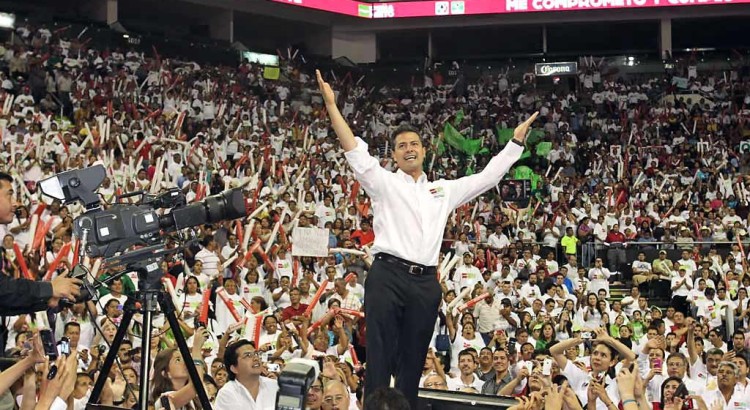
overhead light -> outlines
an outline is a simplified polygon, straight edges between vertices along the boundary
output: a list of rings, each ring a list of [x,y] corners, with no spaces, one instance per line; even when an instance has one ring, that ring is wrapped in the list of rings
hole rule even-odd
[[[631,56],[629,57],[628,58],[629,61],[634,61],[635,59],[635,57]]]
[[[14,14],[4,13],[0,13],[0,28],[4,28],[13,29],[15,25],[15,16]]]
[[[128,39],[130,36],[127,34],[123,34],[123,38]]]

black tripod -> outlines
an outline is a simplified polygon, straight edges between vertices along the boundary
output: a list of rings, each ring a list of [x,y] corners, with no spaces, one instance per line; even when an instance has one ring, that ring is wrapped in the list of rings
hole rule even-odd
[[[143,313],[143,325],[141,331],[142,348],[139,399],[139,409],[148,410],[149,385],[151,364],[152,319],[159,306],[174,333],[177,345],[186,365],[190,379],[197,392],[201,404],[204,410],[211,410],[211,405],[193,361],[186,341],[180,330],[180,326],[175,313],[175,307],[171,299],[161,288],[161,279],[163,275],[159,265],[164,255],[176,250],[164,250],[161,246],[157,245],[129,252],[123,256],[116,258],[114,264],[110,259],[110,265],[118,265],[125,262],[128,269],[111,276],[101,284],[108,283],[130,271],[137,271],[139,279],[139,290],[134,298],[129,298],[125,305],[122,320],[103,364],[89,400],[88,409],[99,409],[104,407],[98,405],[103,387],[118,354],[119,348],[127,332],[129,326],[135,313]]]

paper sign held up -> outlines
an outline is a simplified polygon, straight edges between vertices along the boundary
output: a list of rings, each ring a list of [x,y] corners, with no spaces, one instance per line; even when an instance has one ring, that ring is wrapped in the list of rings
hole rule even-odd
[[[292,235],[293,246],[292,251],[292,256],[303,256],[324,257],[328,256],[328,252],[329,230],[327,229],[297,227],[293,230]]]

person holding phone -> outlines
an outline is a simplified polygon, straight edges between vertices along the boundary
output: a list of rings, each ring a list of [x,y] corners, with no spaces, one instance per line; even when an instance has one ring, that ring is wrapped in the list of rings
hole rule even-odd
[[[615,410],[620,403],[620,398],[616,380],[613,373],[614,367],[622,358],[634,363],[636,359],[635,353],[618,341],[607,334],[605,329],[599,328],[595,330],[596,337],[591,354],[591,371],[582,370],[566,357],[565,353],[568,348],[581,344],[583,340],[578,337],[559,342],[550,348],[550,353],[568,379],[570,385],[582,403],[587,403],[587,408],[591,410]]]

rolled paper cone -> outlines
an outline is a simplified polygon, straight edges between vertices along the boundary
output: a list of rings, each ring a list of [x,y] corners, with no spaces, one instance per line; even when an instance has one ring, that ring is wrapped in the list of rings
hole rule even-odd
[[[461,306],[458,307],[459,312],[461,312],[474,306],[479,302],[489,297],[491,295],[487,292],[486,292],[481,295],[467,302]]]
[[[448,263],[451,261],[451,257],[452,255],[449,251],[444,257],[438,269],[439,272],[443,272]]]
[[[247,313],[251,313],[254,314],[258,312],[254,312],[251,305],[245,298],[241,298],[240,301],[240,302],[245,308]]]
[[[365,313],[363,312],[350,309],[338,308],[338,312],[358,317],[363,318],[365,317]]]
[[[100,269],[103,262],[103,258],[96,258],[98,259],[94,260],[93,265],[90,271],[90,274],[91,278],[97,278]],[[87,262],[91,262],[88,260],[84,259],[84,266],[88,266]]]
[[[616,200],[615,204],[617,205],[623,201],[625,196],[625,190],[621,191]]]
[[[479,201],[477,201],[474,206],[472,212],[470,221],[475,221],[476,214],[478,210],[479,205]]]
[[[685,123],[680,123],[680,124],[684,130],[687,134],[690,134],[689,130],[688,130],[684,124]]]
[[[472,289],[469,287],[467,287],[448,305],[447,310],[448,312],[452,312],[453,308],[463,301],[464,298],[470,294]]]
[[[260,318],[256,316],[254,324],[254,328],[253,332],[254,334],[254,342],[255,346],[259,346],[260,342],[261,329],[263,321],[263,319],[261,316]]]
[[[361,256],[366,256],[366,253],[362,251],[354,249],[342,248],[329,248],[329,254],[338,253],[351,254]]]
[[[441,272],[441,276],[439,279],[440,283],[441,282],[454,266],[462,259],[462,255],[455,255],[453,258],[445,267]]]
[[[359,361],[355,350],[353,345],[350,344],[349,347],[349,352],[352,359],[352,362],[354,366],[360,365],[360,361]]]
[[[23,277],[29,280],[36,280],[31,273],[30,273],[22,252],[18,244],[14,242],[13,248],[16,258],[17,262],[22,273]]]
[[[176,294],[175,289],[172,283],[168,278],[164,277],[163,276],[162,281],[162,282],[167,292],[170,296],[175,307],[179,305],[179,299]]]
[[[270,237],[266,245],[265,249],[264,250],[267,255],[270,251],[271,247],[275,241],[281,224],[281,220],[280,220],[275,223],[275,224]]]
[[[318,328],[321,327],[325,319],[325,317],[324,317],[313,323],[308,329],[308,333],[311,333]]]
[[[257,239],[254,243],[247,251],[244,258],[243,263],[247,261],[260,246],[261,244],[261,240]]]
[[[29,227],[29,236],[32,240],[32,249],[33,251],[33,246],[36,236],[36,232],[38,224],[39,219],[39,215],[35,212],[31,217],[31,219]]]
[[[243,240],[241,244],[241,248],[242,250],[246,250],[248,246],[250,237],[252,236],[252,231],[255,223],[255,219],[251,219],[249,223],[245,226]]]
[[[562,170],[562,166],[561,169],[560,167],[551,181],[552,182],[556,181],[558,178]]]
[[[39,248],[45,238],[51,227],[53,221],[52,217],[46,221],[48,222],[42,224],[41,226],[37,225],[37,231],[36,229],[34,240],[32,244],[32,251],[33,251]]]
[[[320,285],[316,292],[314,296],[304,313],[308,318],[319,301],[326,288],[328,283],[326,278]]]
[[[242,318],[236,309],[233,302],[230,298],[226,291],[223,287],[218,287],[216,290],[216,294],[221,298],[223,302],[226,306],[235,320],[237,322],[241,322]]]
[[[351,278],[355,277],[355,273],[352,272],[350,273],[346,276],[344,280],[348,283]]]
[[[746,261],[746,256],[743,243],[742,243],[740,235],[737,235],[737,239],[738,245],[740,249],[743,261],[743,265]]]
[[[74,238],[73,242],[74,242],[72,259],[71,261],[71,265],[75,265],[78,264],[80,248],[80,241]]]
[[[552,166],[553,165],[549,165],[547,171],[545,173],[545,177],[548,177],[550,172],[551,172]]]
[[[235,223],[235,234],[239,243],[244,243],[244,228],[240,220],[236,220]]]
[[[237,253],[224,262],[222,265],[222,270],[224,270],[230,266],[231,266],[238,257]]]
[[[293,257],[293,269],[292,286],[297,286],[297,284],[299,276],[299,263],[298,259]]]
[[[269,267],[273,267],[273,264],[268,256],[268,253],[266,252],[261,248],[259,248],[257,252],[259,253],[262,259]],[[274,245],[271,250],[273,251],[273,250],[276,245]]]
[[[62,261],[63,257],[67,255],[70,249],[71,245],[69,241],[68,243],[64,244],[60,251],[55,258],[48,268],[47,272],[44,278],[45,281],[50,281],[54,272],[55,272],[57,268]]]
[[[199,323],[206,325],[208,324],[208,317],[211,291],[210,287],[204,290],[201,304],[201,308],[199,316]],[[235,317],[236,320],[239,321],[239,318]],[[218,288],[223,289],[224,288]],[[225,302],[226,304],[226,299]],[[230,310],[231,312],[231,307]]]

